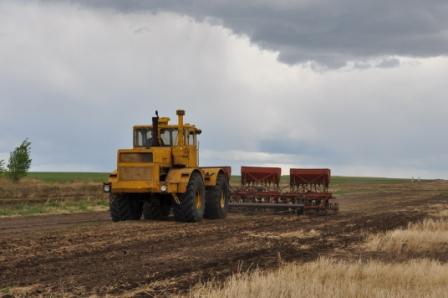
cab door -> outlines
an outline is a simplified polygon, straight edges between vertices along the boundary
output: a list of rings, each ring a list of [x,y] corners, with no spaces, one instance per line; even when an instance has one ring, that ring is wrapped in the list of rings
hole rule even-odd
[[[197,140],[197,136],[195,131],[193,130],[186,130],[185,132],[186,140],[186,144],[188,149],[189,161],[189,167],[198,167],[198,155]]]

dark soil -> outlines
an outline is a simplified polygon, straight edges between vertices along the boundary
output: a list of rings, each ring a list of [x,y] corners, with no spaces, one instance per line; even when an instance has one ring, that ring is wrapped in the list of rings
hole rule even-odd
[[[82,296],[93,295],[166,296],[176,293],[185,293],[198,282],[212,279],[219,282],[235,272],[261,268],[275,267],[283,262],[312,260],[322,256],[333,256],[348,257],[354,253],[352,247],[364,239],[368,233],[379,232],[396,228],[426,217],[428,208],[447,202],[446,183],[421,186],[394,188],[389,192],[349,194],[340,198],[341,210],[337,215],[321,216],[300,216],[285,214],[255,214],[231,213],[225,220],[205,220],[199,223],[178,223],[173,221],[139,221],[112,223],[107,213],[93,213],[0,219],[0,290],[27,287],[28,295],[55,295]],[[303,236],[289,236],[294,233],[302,233]]]

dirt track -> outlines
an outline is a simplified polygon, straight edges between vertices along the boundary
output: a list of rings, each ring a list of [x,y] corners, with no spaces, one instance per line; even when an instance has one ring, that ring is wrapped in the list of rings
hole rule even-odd
[[[362,240],[366,233],[391,229],[424,218],[427,207],[448,202],[448,186],[445,181],[402,186],[391,185],[375,186],[375,192],[367,186],[364,190],[349,191],[340,197],[341,211],[338,215],[316,217],[306,216],[232,213],[226,220],[206,221],[196,224],[183,224],[172,221],[163,222],[145,221],[111,223],[107,213],[91,213],[71,215],[61,215],[6,219],[0,219],[0,289],[25,287],[26,292],[33,295],[54,293],[75,296],[92,294],[133,295],[166,295],[185,292],[197,282],[212,279],[221,280],[236,271],[259,267],[276,267],[280,261],[307,261],[322,255],[334,255],[346,257],[351,246]]]

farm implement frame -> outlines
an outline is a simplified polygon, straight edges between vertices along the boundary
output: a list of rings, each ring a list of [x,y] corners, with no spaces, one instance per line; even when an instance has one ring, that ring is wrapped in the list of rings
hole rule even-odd
[[[302,214],[306,212],[312,212],[320,214],[325,214],[328,212],[338,212],[338,204],[336,199],[329,190],[331,171],[328,169],[290,169],[289,178],[289,185],[283,186],[280,184],[281,174],[281,168],[271,167],[249,167],[243,166],[241,169],[241,178],[240,185],[235,187],[231,187],[231,192],[229,207],[234,208],[277,209],[293,210],[298,214]]]

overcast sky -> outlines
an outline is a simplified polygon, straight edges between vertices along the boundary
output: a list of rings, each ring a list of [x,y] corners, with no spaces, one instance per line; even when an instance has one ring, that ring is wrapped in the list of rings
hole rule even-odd
[[[0,159],[7,159],[10,151],[26,137],[32,141],[33,171],[111,171],[115,166],[116,149],[132,147],[132,125],[149,123],[156,109],[175,120],[175,109],[186,109],[186,121],[196,123],[203,131],[201,138],[201,164],[206,165],[232,165],[236,173],[241,165],[283,166],[286,175],[288,167],[329,167],[337,175],[448,178],[448,100],[447,96],[448,68],[448,1],[370,0],[224,1],[188,0],[5,1],[0,0]]]

